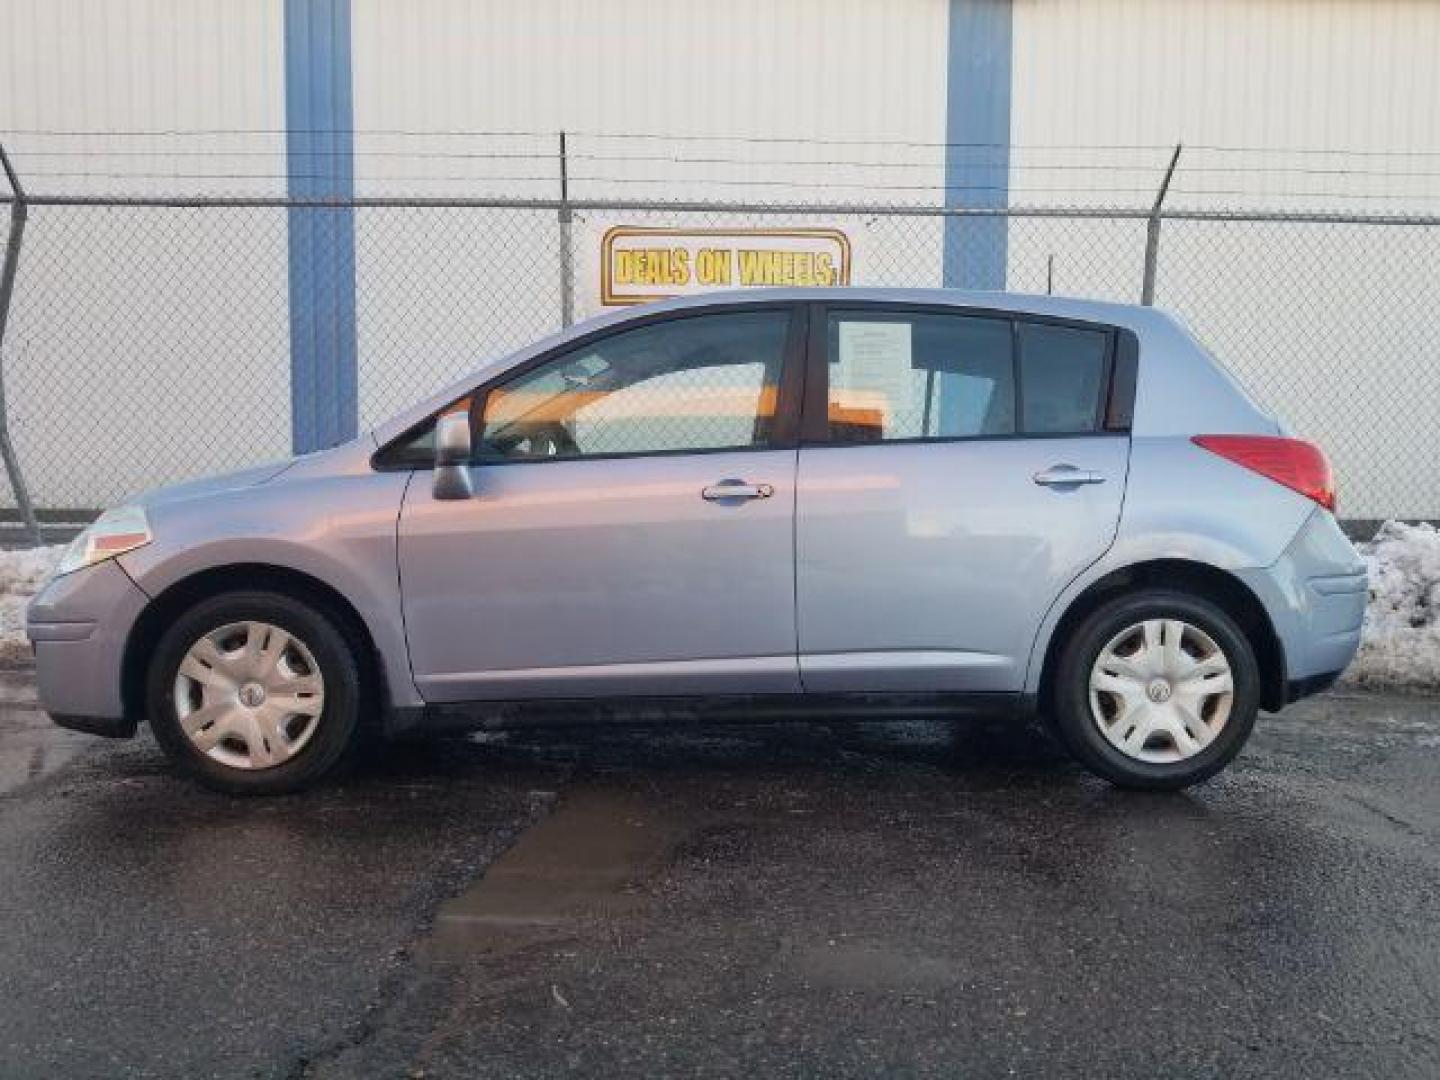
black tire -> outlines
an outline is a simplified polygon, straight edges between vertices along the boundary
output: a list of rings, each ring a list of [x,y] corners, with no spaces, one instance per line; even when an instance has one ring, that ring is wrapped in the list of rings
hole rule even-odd
[[[1260,699],[1260,672],[1250,641],[1235,620],[1217,605],[1191,594],[1161,589],[1145,589],[1110,600],[1084,618],[1062,646],[1049,709],[1054,728],[1072,754],[1088,769],[1117,786],[1134,789],[1175,790],[1205,781],[1223,769],[1241,750],[1253,729]],[[1106,644],[1129,627],[1149,619],[1179,619],[1203,631],[1221,649],[1230,667],[1233,689],[1229,716],[1212,741],[1192,757],[1174,762],[1146,762],[1130,756],[1108,741],[1090,710],[1090,677],[1092,668]]]
[[[280,593],[259,590],[229,592],[201,601],[178,618],[161,637],[151,658],[146,685],[147,711],[153,732],[162,749],[185,773],[209,788],[231,794],[279,794],[307,788],[337,768],[358,743],[362,697],[362,678],[355,647],[332,617],[311,604]],[[229,624],[253,620],[270,623],[305,643],[324,680],[324,701],[314,732],[290,759],[268,768],[243,769],[217,762],[194,745],[182,730],[175,703],[175,679],[187,652],[200,638]]]

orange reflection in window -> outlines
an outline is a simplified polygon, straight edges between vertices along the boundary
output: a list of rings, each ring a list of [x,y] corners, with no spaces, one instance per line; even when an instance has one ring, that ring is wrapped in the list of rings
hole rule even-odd
[[[831,430],[836,436],[852,440],[882,438],[890,415],[890,403],[887,395],[871,391],[841,390],[837,389],[832,391],[834,398],[829,402],[828,419]]]
[[[690,418],[767,419],[773,417],[777,408],[778,392],[776,387],[766,386],[759,389],[745,387],[677,389],[658,394],[575,391],[559,394],[530,391],[524,388],[509,390],[499,387],[486,398],[485,421],[491,424],[526,422],[540,423],[566,421],[587,412],[596,418],[673,420]]]

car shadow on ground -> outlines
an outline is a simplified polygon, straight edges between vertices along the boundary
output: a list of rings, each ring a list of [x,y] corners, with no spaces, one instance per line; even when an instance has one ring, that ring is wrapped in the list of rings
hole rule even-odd
[[[380,742],[368,748],[343,781],[348,786],[433,774],[437,776],[520,767],[558,767],[587,772],[668,775],[750,769],[777,771],[823,768],[867,771],[923,766],[963,776],[976,783],[1046,778],[1072,780],[1079,771],[1038,722],[1010,717],[954,720],[917,717],[870,720],[703,721],[699,720],[523,723],[460,734],[424,735]]]

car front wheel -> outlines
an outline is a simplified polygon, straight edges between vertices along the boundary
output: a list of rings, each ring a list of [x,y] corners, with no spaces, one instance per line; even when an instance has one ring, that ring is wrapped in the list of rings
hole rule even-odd
[[[1052,706],[1055,726],[1074,755],[1092,771],[1122,787],[1174,789],[1201,782],[1223,769],[1244,745],[1254,725],[1259,703],[1260,676],[1253,650],[1240,625],[1219,606],[1193,595],[1156,589],[1139,592],[1108,601],[1081,621],[1064,647],[1056,677]]]
[[[359,719],[360,675],[352,647],[331,617],[309,604],[277,592],[232,592],[202,601],[175,621],[158,642],[149,671],[147,698],[152,729],[163,750],[187,772],[207,786],[230,793],[277,793],[304,788],[335,767],[355,741]]]

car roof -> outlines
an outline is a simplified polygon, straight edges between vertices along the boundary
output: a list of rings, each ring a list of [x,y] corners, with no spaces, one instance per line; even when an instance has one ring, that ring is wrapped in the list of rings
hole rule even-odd
[[[840,287],[774,288],[753,288],[715,291],[653,302],[619,312],[607,313],[577,325],[576,330],[602,326],[644,314],[750,303],[803,302],[851,303],[864,302],[967,307],[1105,323],[1131,328],[1138,332],[1161,323],[1174,324],[1172,317],[1156,309],[1128,303],[1061,296],[999,291],[937,288]]]

